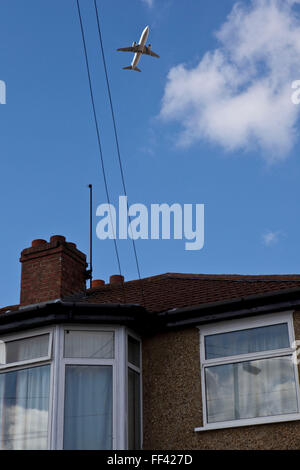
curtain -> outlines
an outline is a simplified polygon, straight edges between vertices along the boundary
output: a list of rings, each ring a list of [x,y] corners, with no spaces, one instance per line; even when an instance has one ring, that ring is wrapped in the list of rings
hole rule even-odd
[[[290,356],[265,359],[208,367],[205,370],[208,422],[215,422],[239,419],[253,418],[258,417],[294,413],[298,412],[296,391],[294,367]]]
[[[0,374],[0,450],[42,450],[47,449],[48,427],[49,393],[50,377],[50,365],[14,371]]]
[[[5,343],[6,353],[6,364],[43,357],[48,356],[49,334],[44,334],[46,335],[41,335],[8,342]]]
[[[65,332],[65,351],[64,356],[70,358],[99,358],[106,359],[114,357],[114,332],[76,331],[74,330]]]
[[[248,329],[213,335],[209,335],[205,337],[205,343],[206,359],[210,359],[250,353],[262,351],[280,349],[289,347],[288,325],[284,323],[268,326]]]
[[[112,366],[86,366],[68,365],[66,369],[65,394],[64,435],[64,449],[75,450],[108,450],[112,449],[112,402],[113,398],[112,385]]]

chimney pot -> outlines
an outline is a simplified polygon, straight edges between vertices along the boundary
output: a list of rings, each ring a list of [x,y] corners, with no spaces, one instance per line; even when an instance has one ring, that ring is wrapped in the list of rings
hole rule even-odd
[[[122,284],[124,281],[124,276],[120,275],[114,275],[110,276],[110,283],[111,285]]]
[[[103,286],[105,285],[105,281],[103,280],[93,280],[92,283],[91,287],[94,288],[98,287]]]
[[[65,242],[66,240],[67,239],[63,236],[59,235],[53,235],[55,236],[51,236],[50,241],[50,243],[57,242]]]
[[[45,240],[41,239],[37,239],[32,241],[32,245],[30,246],[35,247],[40,246],[45,244],[48,242]]]
[[[73,249],[77,249],[77,247],[75,243],[68,242],[68,246],[72,247]]]

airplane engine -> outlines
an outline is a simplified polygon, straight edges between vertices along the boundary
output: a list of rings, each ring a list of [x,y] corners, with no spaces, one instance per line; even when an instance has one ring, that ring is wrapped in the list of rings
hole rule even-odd
[[[149,44],[148,47],[149,51],[151,48],[151,44]]]
[[[135,41],[134,41],[132,45],[132,47],[135,47],[137,45]]]

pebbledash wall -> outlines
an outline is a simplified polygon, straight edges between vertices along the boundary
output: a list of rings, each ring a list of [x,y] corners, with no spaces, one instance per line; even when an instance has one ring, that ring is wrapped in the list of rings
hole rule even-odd
[[[199,329],[194,327],[178,331],[168,331],[143,340],[143,395],[144,405],[143,409],[144,449],[170,450],[174,449],[233,450],[283,450],[288,449],[295,450],[300,448],[300,421],[294,421],[263,424],[223,429],[195,432],[194,429],[203,425],[199,344]],[[293,314],[295,336],[295,340],[300,340],[300,310]]]

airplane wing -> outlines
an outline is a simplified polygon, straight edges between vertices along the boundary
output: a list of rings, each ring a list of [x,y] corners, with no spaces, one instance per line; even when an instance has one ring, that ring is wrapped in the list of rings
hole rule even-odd
[[[160,58],[160,56],[153,51],[149,47],[145,46],[143,52],[143,54],[149,55],[153,57]]]
[[[120,48],[116,50],[118,51],[133,52],[134,53],[138,52],[138,47],[136,46],[132,47],[132,46],[130,47]]]

